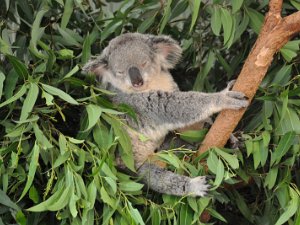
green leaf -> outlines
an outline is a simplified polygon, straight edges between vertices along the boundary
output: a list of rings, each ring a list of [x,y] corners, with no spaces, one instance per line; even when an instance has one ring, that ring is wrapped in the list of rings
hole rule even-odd
[[[223,28],[224,34],[224,44],[225,46],[228,42],[231,36],[234,35],[233,29],[234,21],[233,23],[233,18],[229,11],[227,9],[223,8],[221,8],[221,20]]]
[[[38,85],[34,83],[30,83],[29,86],[29,90],[23,104],[21,112],[20,121],[23,121],[27,119],[34,106],[38,96],[39,90]]]
[[[100,106],[92,104],[88,104],[86,107],[86,109],[88,117],[88,127],[84,130],[86,131],[90,129],[95,126],[95,125],[99,119],[101,115],[102,111],[102,108]]]
[[[8,74],[6,77],[4,88],[4,94],[6,99],[7,99],[11,98],[15,89],[16,85],[18,81],[18,76],[14,69],[12,69]]]
[[[266,188],[267,186],[270,191],[274,186],[277,178],[278,171],[278,167],[276,166],[272,168],[271,168],[267,174],[266,178],[265,179],[264,185]]]
[[[293,58],[294,58],[298,55],[297,52],[293,51],[294,50],[287,49],[283,47],[283,48],[280,49],[280,52],[284,58],[287,62],[291,62]]]
[[[216,177],[213,185],[216,187],[218,187],[222,182],[224,175],[224,166],[221,159],[218,159],[218,161],[216,171]]]
[[[161,213],[159,208],[157,207],[154,206],[156,205],[151,205],[151,209],[150,207],[151,213],[151,225],[161,225]]]
[[[59,147],[61,155],[63,155],[67,150],[67,141],[64,135],[63,134],[59,134]]]
[[[34,21],[32,25],[31,33],[31,37],[30,41],[29,48],[33,54],[39,58],[45,59],[48,58],[47,56],[42,53],[37,48],[37,44],[39,40],[40,40],[44,33],[45,27],[40,27],[41,22],[44,16],[48,11],[49,10],[48,7],[42,7],[37,13]]]
[[[68,204],[67,198],[72,192],[71,187],[66,187],[63,185],[61,185],[59,189],[50,197],[46,200],[37,205],[34,206],[27,209],[28,211],[35,212],[40,212],[48,210],[54,211],[58,211],[58,210],[63,208],[67,204]],[[50,205],[50,210],[49,208]]]
[[[231,0],[232,8],[232,13],[234,13],[238,12],[243,4],[243,0]]]
[[[236,191],[233,191],[234,196],[235,198],[236,204],[238,208],[242,214],[246,219],[252,223],[254,220],[254,216],[252,211],[251,213],[251,211],[247,205],[244,198]]]
[[[29,197],[36,205],[39,201],[40,197],[38,191],[34,185],[32,185],[29,191]]]
[[[181,139],[182,139],[190,143],[197,142],[201,142],[204,138],[207,132],[207,129],[204,129],[200,130],[188,130],[184,131],[179,134]]]
[[[145,185],[131,181],[126,181],[128,182],[120,182],[119,185],[120,190],[127,192],[133,192],[140,191],[143,187]]]
[[[68,94],[61,90],[55,87],[44,84],[42,84],[43,89],[50,94],[57,96],[65,101],[70,103],[71,104],[78,105],[79,103],[73,98]]]
[[[298,10],[300,10],[300,3],[298,2],[296,1],[298,0],[290,0],[291,4]]]
[[[27,177],[27,181],[22,193],[18,201],[20,201],[25,195],[31,186],[34,178],[35,176],[36,171],[38,164],[39,155],[40,149],[36,142],[35,143],[35,144],[32,151],[32,155],[30,163]]]
[[[0,189],[0,204],[1,204],[17,211],[20,211],[21,210],[19,206],[12,201],[9,197],[4,191]]]
[[[54,105],[53,101],[54,97],[46,92],[42,90],[42,98],[45,98],[46,101],[46,105],[49,106]]]
[[[217,168],[219,159],[218,158],[214,152],[212,151],[210,151],[209,154],[207,161],[207,163],[209,170],[215,174],[217,174]]]
[[[0,52],[4,54],[9,54],[9,55],[13,54],[9,43],[8,44],[5,40],[1,38],[1,35],[0,38]]]
[[[33,127],[35,135],[39,145],[44,149],[48,149],[53,147],[53,146],[49,141],[47,138],[40,129],[38,125],[36,124],[38,123],[33,123]]]
[[[200,8],[201,0],[197,0],[195,1],[189,1],[191,10],[192,10],[192,19],[189,32],[191,33],[192,32],[198,17]]]
[[[92,209],[94,208],[94,205],[96,200],[97,192],[97,188],[95,182],[95,180],[93,180],[88,186],[87,190],[88,198],[89,204],[90,202],[89,208]]]
[[[144,225],[145,225],[145,224],[141,216],[141,215],[137,209],[132,207],[132,206],[131,202],[128,202],[129,211],[131,216],[137,224]]]
[[[213,33],[217,36],[221,35],[220,34],[221,28],[222,26],[221,11],[219,7],[213,6],[213,8],[211,20],[211,26]]]
[[[167,0],[167,2],[163,9],[164,9],[163,17],[160,24],[159,34],[161,34],[163,31],[166,25],[170,18],[171,12],[171,6],[172,0]]]
[[[64,11],[62,16],[61,21],[60,27],[63,29],[65,29],[67,27],[67,23],[68,24],[73,11],[73,0],[66,0],[64,6]]]
[[[0,104],[0,108],[15,101],[21,97],[25,94],[27,89],[27,85],[23,85],[15,95],[5,101]]]
[[[285,65],[281,67],[279,71],[275,74],[273,81],[272,79],[272,84],[277,84],[282,85],[286,84],[284,82],[286,77],[290,77],[292,68],[292,65]]]
[[[239,163],[237,157],[237,155],[233,155],[229,154],[224,151],[220,150],[222,149],[215,148],[215,152],[219,155],[234,169],[238,169],[239,167]]]
[[[121,19],[115,18],[114,20],[109,23],[101,33],[101,42],[102,42],[111,34],[116,31],[116,29],[120,27],[122,25],[123,21]]]
[[[80,194],[82,194],[85,199],[88,199],[88,195],[85,184],[82,177],[76,173],[74,173],[74,179],[75,183],[77,186],[78,187],[77,192],[78,196]]]
[[[269,150],[267,146],[265,146],[263,142],[265,141],[263,140],[261,140],[259,144],[260,144],[260,154],[261,166],[264,166],[265,165],[267,161],[268,155]],[[263,137],[264,139],[264,136]]]
[[[198,206],[196,198],[192,197],[189,197],[188,195],[187,200],[188,204],[194,212],[197,212],[195,213],[199,212]]]
[[[34,206],[27,209],[27,211],[36,212],[40,212],[45,211],[47,210],[47,206],[53,202],[57,202],[56,201],[61,195],[64,190],[64,188],[62,185],[52,196],[45,201],[44,201],[39,204]]]
[[[76,218],[78,214],[78,212],[76,206],[76,202],[80,199],[77,195],[76,196],[73,192],[70,198],[69,205],[70,212],[73,218]]]
[[[107,151],[114,143],[113,140],[113,136],[111,131],[110,133],[105,125],[104,125],[99,121],[96,125],[93,130],[93,137],[95,142],[97,143],[98,147]]]
[[[254,141],[253,144],[253,154],[254,164],[254,168],[257,169],[261,161],[260,146],[260,141]]]
[[[158,156],[162,159],[170,164],[176,168],[179,168],[180,166],[178,158],[173,154],[169,152],[165,153],[159,153]]]
[[[64,208],[69,202],[71,196],[73,192],[73,187],[71,186],[67,186],[63,191],[59,197],[55,202],[50,202],[52,203],[47,204],[47,210],[53,211],[57,211]]]
[[[290,148],[294,142],[295,136],[295,132],[292,131],[287,133],[280,139],[280,141],[278,145],[274,151],[271,158],[271,165],[278,164],[283,156],[285,155]]]
[[[25,65],[21,62],[20,61],[19,59],[14,56],[10,55],[7,55],[7,57],[15,70],[18,75],[22,78],[27,79],[29,75],[29,73]]]
[[[74,53],[73,50],[67,49],[62,49],[58,51],[59,57],[57,58],[62,59],[72,59],[74,57]]]
[[[104,187],[102,186],[100,189],[100,196],[103,202],[107,204],[113,208],[114,210],[116,207],[116,203],[108,194]]]
[[[155,16],[153,16],[151,17],[146,19],[138,26],[137,31],[140,33],[145,33],[146,30],[153,24],[155,20]]]
[[[276,225],[280,225],[286,223],[296,212],[298,208],[299,210],[299,196],[295,190],[291,187],[290,186],[289,191],[291,199],[291,200],[285,210],[283,214],[281,214],[279,218],[275,224]]]
[[[105,180],[109,185],[110,186],[113,193],[114,194],[116,194],[117,190],[117,185],[115,180],[110,177],[104,177]]]
[[[3,84],[5,79],[5,75],[0,71],[0,100],[1,100],[3,89]]]
[[[63,164],[64,163],[68,160],[70,156],[70,152],[68,152],[70,151],[66,152],[62,155],[60,154],[55,161],[52,167],[52,169],[56,168]]]
[[[207,60],[205,64],[203,69],[197,74],[197,77],[193,87],[193,90],[198,91],[203,91],[204,87],[205,81],[209,73],[215,64],[216,60],[215,54],[213,50],[210,50],[208,54]]]
[[[255,10],[251,8],[245,7],[245,10],[248,15],[250,19],[250,25],[252,29],[253,29],[256,34],[258,34],[260,33],[260,29],[261,29],[264,18],[264,16],[262,14]]]
[[[193,218],[193,212],[190,208],[188,204],[182,204],[180,208],[179,217],[179,224],[186,224],[184,225],[190,224],[188,225],[192,224]]]
[[[57,27],[57,28],[59,32],[62,36],[65,41],[67,41],[68,45],[70,46],[74,46],[81,47],[81,45],[71,33],[68,29],[63,29],[59,27]]]
[[[17,212],[15,217],[17,222],[18,222],[19,225],[27,225],[27,220],[23,212],[21,210]]]
[[[101,170],[105,175],[115,180],[117,180],[117,178],[115,174],[116,173],[113,173],[109,166],[104,162],[102,165]]]
[[[108,115],[103,114],[102,117],[109,123],[110,123],[113,128],[114,131],[116,136],[119,138],[118,140],[121,146],[120,150],[121,154],[121,157],[124,163],[130,170],[135,171],[133,156],[132,149],[131,140],[126,130],[124,130],[123,125],[121,122],[113,118],[106,116]]]
[[[82,51],[81,62],[84,64],[88,62],[88,61],[91,57],[91,38],[92,38],[90,34],[87,34],[87,35],[84,40],[83,45]]]

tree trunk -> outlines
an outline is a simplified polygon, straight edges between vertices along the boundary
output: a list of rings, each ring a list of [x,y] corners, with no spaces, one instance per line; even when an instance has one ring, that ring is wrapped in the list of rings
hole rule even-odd
[[[276,52],[296,34],[300,31],[300,11],[283,18],[281,16],[282,0],[270,0],[269,5],[269,11],[266,16],[260,33],[257,40],[250,53],[232,90],[244,92],[251,102],[271,63]],[[224,110],[218,115],[214,123],[207,134],[198,151],[198,155],[208,150],[212,147],[223,147],[227,141],[245,112],[245,108],[240,110]]]

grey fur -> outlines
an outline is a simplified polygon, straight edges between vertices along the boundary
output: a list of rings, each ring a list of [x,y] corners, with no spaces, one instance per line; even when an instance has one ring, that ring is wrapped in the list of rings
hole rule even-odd
[[[132,143],[136,169],[148,187],[158,192],[181,196],[186,195],[201,196],[205,195],[209,187],[206,183],[205,177],[200,177],[192,178],[176,174],[161,168],[149,162],[149,159],[156,149],[158,149],[168,132],[174,130],[190,125],[196,122],[205,120],[210,116],[224,109],[238,109],[247,107],[248,103],[243,93],[230,90],[234,82],[229,83],[226,89],[220,92],[215,93],[185,92],[180,92],[177,85],[168,70],[174,67],[179,60],[182,50],[176,41],[167,36],[160,36],[146,35],[134,33],[128,33],[115,38],[109,44],[98,58],[90,61],[84,66],[83,70],[93,72],[100,77],[104,86],[109,89],[114,91],[118,94],[112,97],[113,102],[128,104],[134,108],[137,116],[138,124],[129,117],[125,116],[127,122],[135,131],[126,128],[131,139]],[[148,137],[148,141],[141,141],[138,133],[142,133],[144,136]],[[121,166],[123,165],[119,158],[117,163]]]

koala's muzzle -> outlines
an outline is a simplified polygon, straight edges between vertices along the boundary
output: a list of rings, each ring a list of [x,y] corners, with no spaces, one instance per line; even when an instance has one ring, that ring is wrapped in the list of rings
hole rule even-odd
[[[136,67],[130,67],[128,71],[131,82],[134,87],[139,87],[143,85],[143,79],[138,68]]]

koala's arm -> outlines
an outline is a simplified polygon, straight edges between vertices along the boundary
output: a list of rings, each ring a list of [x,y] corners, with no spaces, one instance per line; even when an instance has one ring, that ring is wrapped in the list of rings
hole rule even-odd
[[[168,128],[168,130],[173,130],[204,120],[213,114],[225,109],[239,109],[247,106],[248,102],[243,93],[229,90],[230,86],[228,86],[225,90],[216,93],[186,92],[159,92],[161,91],[154,92],[125,94],[117,95],[116,97],[116,101],[130,105],[134,108],[140,117],[140,127],[152,126],[149,128],[154,129],[158,127],[164,126]]]

